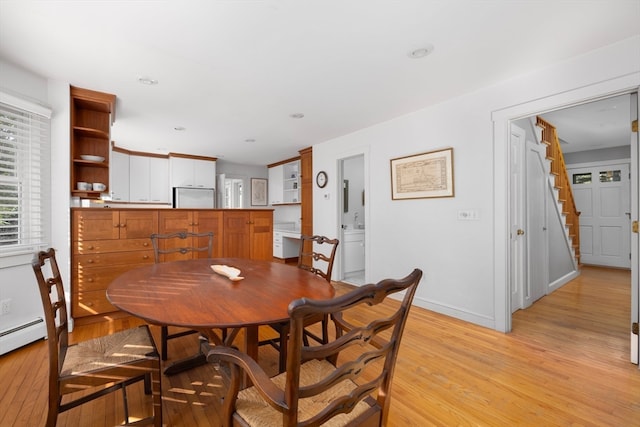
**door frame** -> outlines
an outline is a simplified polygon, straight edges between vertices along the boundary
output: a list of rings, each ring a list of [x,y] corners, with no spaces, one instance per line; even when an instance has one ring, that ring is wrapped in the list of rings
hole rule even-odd
[[[526,247],[527,235],[524,231],[526,222],[525,207],[525,159],[524,154],[526,146],[526,131],[512,121],[510,125],[510,151],[511,171],[509,216],[510,220],[510,278],[510,299],[512,312],[523,308],[524,290],[527,285],[527,275],[525,271]]]
[[[365,203],[363,208],[365,229],[364,233],[365,261],[365,283],[370,283],[369,272],[370,271],[369,264],[371,247],[370,228],[370,208],[371,204],[367,198],[372,196],[370,189],[370,151],[368,147],[362,147],[346,151],[339,154],[336,159],[337,182],[336,193],[339,196],[336,205],[337,210],[336,215],[336,225],[335,236],[342,236],[342,217],[343,213],[342,188],[341,184],[344,178],[342,166],[344,160],[359,156],[363,156],[364,165],[363,168],[363,179],[365,198]],[[343,245],[339,244],[337,250],[334,265],[334,276],[339,280],[344,279]]]
[[[492,111],[494,151],[494,275],[495,330],[510,332],[512,325],[510,284],[508,279],[510,275],[510,242],[509,237],[510,225],[509,216],[510,196],[509,192],[510,160],[509,138],[511,121],[525,118],[546,112],[617,95],[640,91],[640,71],[591,85]],[[632,169],[637,169],[637,159],[632,159]],[[632,269],[634,264],[637,274],[638,260],[632,260]],[[632,194],[632,202],[638,198],[637,194]],[[637,281],[632,284],[632,288],[639,286]],[[638,256],[637,250],[631,258]],[[636,211],[633,219],[638,220]]]

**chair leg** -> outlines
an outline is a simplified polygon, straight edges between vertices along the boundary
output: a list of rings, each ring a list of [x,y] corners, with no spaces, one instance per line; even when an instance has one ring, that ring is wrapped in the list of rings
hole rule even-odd
[[[150,372],[144,375],[144,391],[145,395],[151,395],[152,393],[152,380]]]
[[[324,315],[322,322],[322,344],[327,344],[328,342],[328,328],[329,320],[328,315]]]
[[[168,356],[167,357],[168,351],[168,327],[166,326],[161,326],[161,357],[163,361],[166,361]]]
[[[49,404],[47,413],[47,417],[45,426],[48,427],[55,427],[57,423],[58,411],[58,407],[55,403],[55,402],[50,401]]]
[[[129,424],[129,417],[128,404],[126,388],[126,383],[125,383],[120,387],[122,387],[123,405],[124,412],[125,424]]]
[[[162,377],[161,368],[159,359],[157,361],[154,370],[151,374],[152,397],[153,407],[154,427],[163,427],[162,400],[162,383],[161,385]]]
[[[288,339],[288,329],[281,331],[279,339],[279,373],[285,372],[286,368],[287,353]]]

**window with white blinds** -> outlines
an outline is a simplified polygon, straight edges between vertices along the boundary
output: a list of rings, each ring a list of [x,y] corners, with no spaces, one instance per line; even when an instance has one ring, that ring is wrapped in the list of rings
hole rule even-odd
[[[43,107],[0,92],[0,257],[34,251],[49,244],[50,192],[49,188],[50,178],[50,111]]]

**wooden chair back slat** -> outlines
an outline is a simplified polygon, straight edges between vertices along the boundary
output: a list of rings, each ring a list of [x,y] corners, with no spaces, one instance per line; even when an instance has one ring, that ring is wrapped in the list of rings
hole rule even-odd
[[[183,255],[200,254],[206,254],[206,258],[211,258],[213,254],[213,232],[193,233],[195,232],[175,232],[177,233],[163,234],[154,233],[150,237],[153,245],[155,261],[156,263],[178,259],[187,259]]]
[[[303,235],[301,237],[299,254],[298,259],[298,267],[310,271],[323,277],[327,282],[331,281],[332,271],[337,247],[339,243],[339,239],[330,239],[324,236],[315,235],[311,236]],[[320,265],[317,263],[321,261]]]

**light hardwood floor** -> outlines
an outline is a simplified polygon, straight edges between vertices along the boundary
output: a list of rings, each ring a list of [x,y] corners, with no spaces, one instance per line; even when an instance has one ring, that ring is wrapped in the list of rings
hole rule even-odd
[[[513,314],[513,332],[504,334],[414,307],[406,327],[395,375],[389,421],[394,426],[640,426],[640,370],[629,362],[630,276],[628,271],[585,267],[580,277],[526,309]],[[44,342],[38,342],[0,357],[0,426],[43,426],[46,401],[47,350]],[[217,399],[223,384],[212,366],[205,366],[176,376],[163,378],[163,415],[166,426],[218,426]],[[59,417],[58,426],[112,426],[121,412],[120,397],[115,395],[67,412]],[[72,338],[79,340],[135,325],[138,321],[126,318],[76,328]],[[170,342],[170,357],[175,359],[188,355],[195,347],[195,335]],[[276,369],[276,353],[270,347],[260,349],[262,362],[271,370]],[[139,389],[130,392],[132,410],[149,407]],[[420,286],[437,286],[426,282]]]

